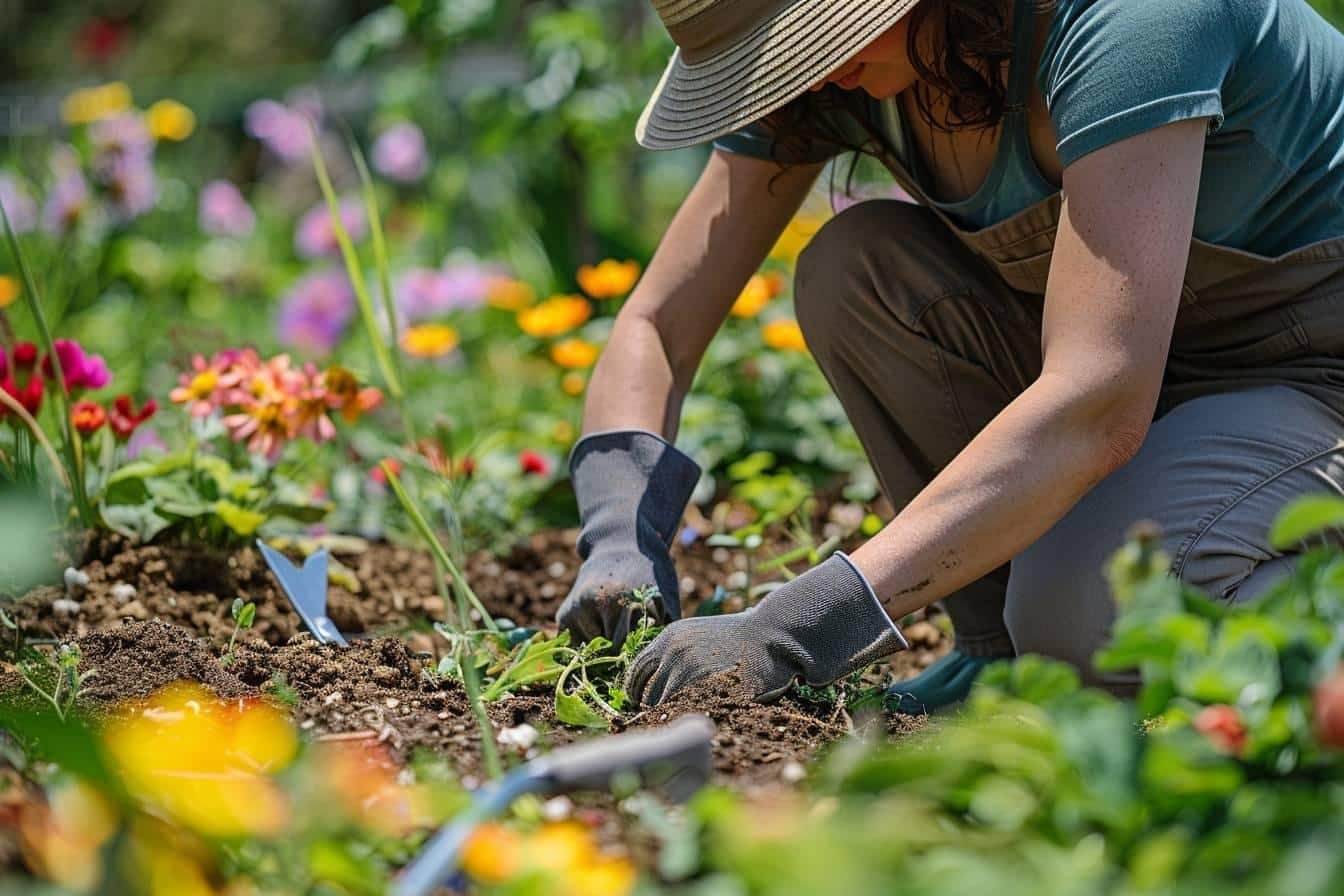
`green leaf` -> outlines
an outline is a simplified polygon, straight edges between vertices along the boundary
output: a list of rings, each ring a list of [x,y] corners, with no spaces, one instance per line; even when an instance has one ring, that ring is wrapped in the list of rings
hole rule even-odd
[[[1327,529],[1344,527],[1344,498],[1332,495],[1319,495],[1305,497],[1291,503],[1278,517],[1271,528],[1270,539],[1273,546],[1281,550],[1292,548],[1311,536],[1319,534]]]
[[[213,512],[235,533],[244,537],[251,537],[267,520],[267,515],[243,508],[230,502],[221,500],[216,502],[213,507]]]
[[[606,717],[595,710],[580,696],[561,693],[557,693],[555,697],[555,705],[556,715],[559,720],[573,726],[591,728],[610,729],[610,722]]]
[[[330,505],[315,504],[276,503],[278,504],[268,504],[266,508],[270,517],[287,519],[302,523],[309,524],[321,522],[327,517],[331,510]]]
[[[148,542],[172,525],[171,521],[158,514],[152,501],[138,505],[106,505],[102,507],[101,514],[105,525],[113,531],[132,539]]]
[[[761,475],[774,466],[776,459],[772,453],[764,451],[759,451],[753,453],[729,466],[728,473],[731,478],[738,481],[746,481]]]
[[[254,623],[256,614],[256,607],[255,603],[249,602],[242,606],[238,613],[234,617],[239,627],[243,629],[250,629]]]

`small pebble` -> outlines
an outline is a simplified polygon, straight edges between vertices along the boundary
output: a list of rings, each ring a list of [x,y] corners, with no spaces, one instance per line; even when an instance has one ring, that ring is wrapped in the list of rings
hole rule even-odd
[[[67,567],[64,571],[63,575],[64,583],[68,591],[72,593],[82,592],[90,583],[89,577],[81,571],[72,567]]]
[[[561,578],[565,576],[568,570],[567,565],[559,561],[554,561],[547,568],[547,574],[552,578]]]
[[[439,720],[446,720],[449,718],[449,714],[446,712],[441,712],[436,715]]]
[[[504,747],[514,747],[524,751],[531,749],[537,742],[540,736],[539,731],[531,725],[525,723],[517,726],[503,729],[497,736],[498,743]]]
[[[150,615],[148,610],[137,600],[132,600],[119,609],[122,616],[128,616],[137,620],[142,621],[149,619]]]
[[[728,576],[726,583],[728,588],[734,590],[741,590],[746,588],[749,583],[749,577],[745,571],[736,571]]]
[[[428,614],[434,617],[440,617],[443,613],[445,609],[445,604],[442,598],[434,596],[424,598],[422,605],[423,610]]]
[[[544,802],[541,807],[541,816],[545,821],[553,823],[567,820],[572,816],[575,808],[574,804],[568,797],[558,796]]]
[[[680,589],[683,594],[687,595],[694,594],[696,590],[696,582],[694,578],[688,576],[682,579],[680,583]]]
[[[343,694],[339,691],[334,691],[323,698],[323,704],[329,706],[343,700]]]
[[[396,708],[400,704],[398,699],[389,697],[384,701],[387,708],[392,709]]]
[[[311,719],[307,719],[302,722],[300,726],[301,730],[312,730],[315,726],[315,720]]]
[[[59,617],[68,617],[77,616],[80,611],[80,604],[76,601],[65,598],[62,598],[52,601],[51,608],[54,614]]]
[[[117,583],[110,588],[110,593],[113,599],[116,603],[121,604],[133,599],[138,595],[135,587],[128,583]]]
[[[785,782],[792,784],[800,783],[806,776],[806,771],[803,765],[796,761],[790,761],[784,764],[781,772],[781,776]]]
[[[492,577],[498,577],[503,571],[501,565],[496,562],[491,561],[482,567],[482,572],[486,575]]]
[[[712,554],[712,559],[714,563],[721,566],[729,563],[731,559],[731,553],[725,548],[716,548]]]
[[[559,595],[559,588],[552,582],[546,582],[539,590],[540,596],[545,599],[551,599]]]

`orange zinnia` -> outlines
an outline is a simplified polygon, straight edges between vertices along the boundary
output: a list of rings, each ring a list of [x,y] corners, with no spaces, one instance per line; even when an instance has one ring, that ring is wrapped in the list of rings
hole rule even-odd
[[[633,260],[623,262],[607,259],[595,266],[585,265],[578,270],[576,278],[582,290],[594,299],[616,298],[627,295],[635,286],[641,274],[641,266]]]
[[[457,348],[460,342],[457,331],[452,327],[441,324],[422,324],[409,328],[404,334],[401,341],[403,350],[408,354],[418,358],[438,358],[449,354]]]
[[[752,318],[759,314],[769,302],[779,294],[783,286],[781,278],[774,274],[768,275],[756,274],[751,277],[743,291],[732,307],[731,315],[741,318]]]
[[[592,366],[597,360],[600,354],[599,346],[585,340],[574,338],[570,338],[557,343],[551,347],[550,356],[553,362],[563,368],[571,370],[584,370]]]
[[[771,321],[763,327],[762,334],[763,340],[768,347],[778,350],[786,351],[805,352],[807,348],[801,328],[795,320],[789,319]]]
[[[592,314],[592,308],[589,302],[581,296],[555,296],[536,306],[520,311],[517,316],[518,323],[523,332],[536,338],[554,338],[567,334],[588,321]]]

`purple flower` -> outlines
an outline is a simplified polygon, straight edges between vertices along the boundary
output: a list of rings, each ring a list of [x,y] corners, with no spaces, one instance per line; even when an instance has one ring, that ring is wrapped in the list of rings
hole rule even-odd
[[[483,265],[474,261],[446,262],[442,269],[418,268],[407,272],[402,278],[395,291],[401,313],[407,320],[412,321],[435,317],[454,310],[472,310],[486,303],[492,285],[503,273],[497,266]]]
[[[152,155],[154,147],[154,140],[142,116],[134,113],[125,113],[97,121],[91,126],[90,139],[97,156],[129,156],[148,157]]]
[[[300,257],[311,258],[335,255],[339,249],[330,212],[325,203],[319,203],[307,212],[300,221],[295,234],[295,248]],[[340,220],[353,241],[358,242],[366,235],[367,224],[363,207],[357,200],[342,200],[340,207]]]
[[[126,457],[129,462],[148,454],[159,454],[166,453],[167,446],[163,439],[152,429],[148,426],[141,426],[135,430],[126,446]]]
[[[73,170],[60,175],[54,184],[47,198],[42,211],[42,227],[46,232],[56,235],[63,235],[71,232],[77,227],[90,208],[90,193],[88,183],[80,172]]]
[[[306,275],[292,287],[281,306],[277,322],[277,337],[282,344],[302,349],[317,355],[326,355],[334,349],[355,314],[356,299],[344,272],[331,270]]]
[[[413,183],[423,178],[429,168],[424,134],[415,124],[404,122],[393,126],[378,137],[373,148],[373,162],[375,169],[388,178],[403,183]]]
[[[154,208],[158,199],[157,183],[151,158],[131,155],[118,156],[100,178],[110,196],[112,209],[117,220],[124,223],[146,214]]]
[[[312,143],[312,129],[321,120],[322,110],[320,100],[315,93],[306,93],[295,97],[287,104],[271,100],[260,100],[250,104],[245,113],[245,129],[250,135],[259,140],[275,155],[288,162],[301,160],[310,154]]]
[[[201,230],[211,236],[244,238],[251,234],[256,224],[255,214],[237,187],[229,181],[216,180],[207,184],[202,190],[199,203],[199,219]]]
[[[36,204],[23,184],[9,174],[0,172],[0,200],[15,232],[20,235],[30,232],[36,227],[38,214]]]

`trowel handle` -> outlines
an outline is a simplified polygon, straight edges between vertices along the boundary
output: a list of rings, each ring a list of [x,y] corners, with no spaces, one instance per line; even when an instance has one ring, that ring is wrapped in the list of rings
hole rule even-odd
[[[673,798],[687,798],[708,781],[711,769],[711,742],[716,729],[708,717],[698,714],[683,717],[662,728],[650,731],[622,734],[562,748],[536,761],[551,794],[583,790],[603,791],[610,787],[613,777],[631,773],[637,774],[644,785],[663,788]]]

